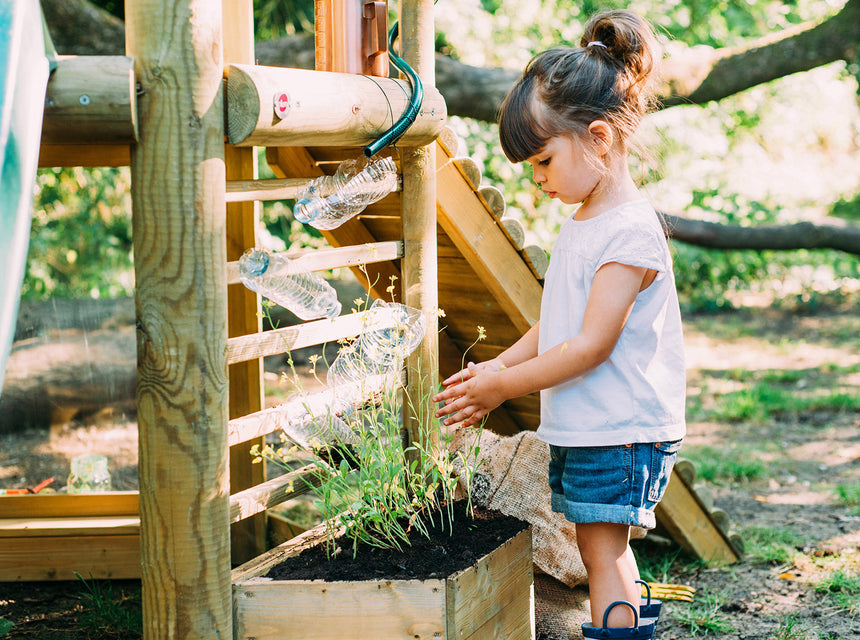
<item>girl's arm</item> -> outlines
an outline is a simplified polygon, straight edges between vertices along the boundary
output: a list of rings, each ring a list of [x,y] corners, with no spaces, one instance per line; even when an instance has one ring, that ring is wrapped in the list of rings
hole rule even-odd
[[[444,421],[446,426],[462,420],[466,426],[476,424],[494,408],[507,399],[524,395],[560,384],[585,373],[606,360],[612,352],[623,329],[637,295],[646,285],[649,269],[610,262],[598,270],[593,282],[583,319],[581,333],[543,353],[512,364],[505,363],[506,367],[498,370],[470,365],[462,381],[448,387],[433,398],[433,402],[444,401],[445,405],[436,412],[437,417],[448,416]],[[526,351],[514,350],[533,331],[529,330],[523,338],[502,355],[522,356]]]

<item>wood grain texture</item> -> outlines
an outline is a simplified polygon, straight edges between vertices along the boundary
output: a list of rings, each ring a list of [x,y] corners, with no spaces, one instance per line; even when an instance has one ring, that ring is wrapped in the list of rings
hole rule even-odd
[[[126,5],[127,51],[135,60],[135,72],[140,84],[140,143],[132,150],[132,192],[138,346],[138,398],[143,630],[145,638],[228,638],[232,632],[228,507],[229,484],[227,443],[228,397],[226,355],[227,317],[224,138],[222,76],[221,2],[214,0],[142,0]]]

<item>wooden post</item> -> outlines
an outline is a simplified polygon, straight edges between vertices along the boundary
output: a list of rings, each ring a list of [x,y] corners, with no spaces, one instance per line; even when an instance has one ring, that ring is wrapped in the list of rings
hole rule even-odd
[[[142,90],[139,102],[140,143],[133,149],[131,162],[138,349],[138,400],[143,630],[146,640],[181,638],[232,638],[229,539],[229,493],[227,443],[227,334],[222,32],[221,0],[137,0],[126,3],[127,50],[135,59],[135,71]]]
[[[409,439],[414,442],[419,440],[422,428],[429,435],[434,407],[430,400],[438,385],[438,326],[436,312],[438,308],[437,269],[436,172],[435,144],[429,146],[404,149],[401,162],[403,177],[402,217],[404,248],[402,293],[404,304],[423,310],[427,323],[425,337],[419,348],[407,359],[407,393],[409,400],[404,408]],[[400,55],[416,72],[425,86],[432,88],[435,82],[433,0],[405,0],[401,3],[400,24]]]
[[[223,4],[224,63],[254,63],[253,13],[251,0],[225,0]],[[231,365],[229,369],[229,415],[232,420],[263,409],[262,361],[257,359]],[[237,202],[227,204],[227,260],[237,261],[245,250],[256,245],[256,231],[258,219],[258,205],[254,202]],[[233,337],[261,332],[261,326],[259,297],[240,283],[228,286],[228,336]],[[266,543],[266,513],[260,513],[231,526],[231,552],[232,564],[241,564],[264,552]],[[230,447],[230,494],[252,487],[265,481],[265,462],[254,465],[249,451],[253,444],[264,444],[261,438]],[[239,148],[228,145],[224,147],[227,180],[257,179],[256,151],[253,147]]]

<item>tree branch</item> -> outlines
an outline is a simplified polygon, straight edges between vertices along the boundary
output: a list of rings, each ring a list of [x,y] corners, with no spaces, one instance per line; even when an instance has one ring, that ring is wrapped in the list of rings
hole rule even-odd
[[[691,219],[678,215],[662,213],[664,229],[668,237],[681,242],[709,248],[732,250],[785,250],[808,249],[834,249],[860,256],[860,227],[828,225],[819,225],[809,222],[802,222],[786,225],[751,227],[734,226]]]
[[[860,0],[849,0],[838,13],[817,25],[806,25],[776,33],[752,42],[744,48],[715,49],[708,47],[694,47],[672,56],[664,62],[661,102],[667,107],[679,104],[702,103],[723,98],[770,80],[841,60],[852,62],[857,60],[860,47]],[[124,27],[122,22],[84,0],[41,0],[57,51],[65,54],[120,55],[124,52]],[[506,69],[473,67],[437,53],[436,60],[436,85],[446,99],[449,114],[493,122],[503,98],[521,72]],[[286,37],[256,43],[256,61],[262,65],[313,68],[313,36],[303,35]]]

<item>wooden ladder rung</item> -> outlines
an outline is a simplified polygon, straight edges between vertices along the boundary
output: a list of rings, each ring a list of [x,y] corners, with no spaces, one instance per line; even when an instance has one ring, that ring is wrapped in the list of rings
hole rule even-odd
[[[226,202],[267,201],[273,200],[294,199],[302,187],[308,183],[313,178],[276,178],[274,179],[265,179],[227,180],[226,185]]]
[[[225,201],[229,203],[236,202],[259,201],[266,201],[294,199],[307,183],[316,178],[274,178],[268,179],[227,180]],[[401,181],[398,179],[394,192],[401,190]]]
[[[320,485],[320,477],[321,469],[315,465],[307,465],[299,469],[290,472],[230,496],[230,522],[235,523],[293,498],[301,495]]]
[[[288,417],[282,406],[276,406],[230,420],[228,424],[228,445],[233,446],[245,441],[266,436],[284,428],[284,420]],[[395,374],[372,376],[354,385],[355,392],[348,391],[348,386],[345,390],[345,397],[355,398],[352,410],[357,410],[366,404],[376,404],[386,391],[392,387],[401,387],[405,385],[405,373],[401,370],[398,378]],[[306,402],[308,407],[317,407],[320,401],[325,401],[325,392],[319,392],[315,394],[310,394],[303,400],[298,400],[294,402]]]
[[[333,319],[318,320],[264,332],[231,338],[227,342],[227,360],[230,365],[240,362],[283,353],[306,347],[337,341],[359,335],[364,325],[365,312],[346,314]]]
[[[399,259],[403,257],[403,241],[396,240],[333,248],[283,252],[282,254],[291,260],[289,267],[284,274],[320,271],[344,267],[353,267],[363,264],[368,264]],[[227,263],[227,274],[228,284],[235,284],[240,282],[237,261]]]

